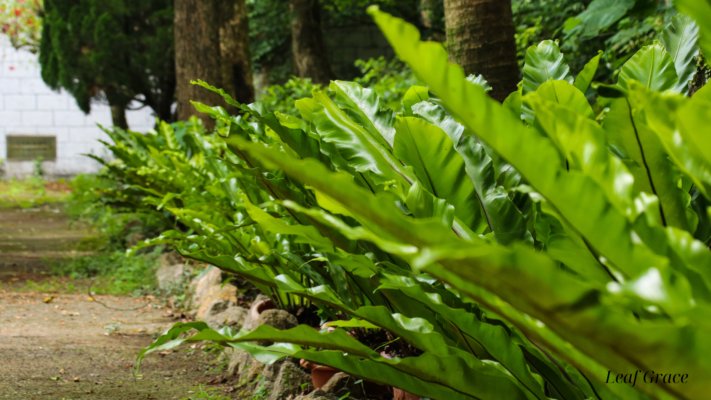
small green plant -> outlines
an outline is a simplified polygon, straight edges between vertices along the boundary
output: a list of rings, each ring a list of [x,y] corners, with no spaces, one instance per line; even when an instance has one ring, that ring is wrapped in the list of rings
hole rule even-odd
[[[108,325],[104,328],[107,336],[108,335],[112,335],[117,334],[120,332],[122,323],[120,321]]]
[[[274,85],[267,87],[259,101],[264,104],[268,110],[294,116],[298,116],[298,111],[294,106],[295,101],[310,95],[312,90],[320,90],[322,85],[313,83],[310,78],[301,78],[293,76],[287,82],[282,85]]]
[[[202,385],[192,388],[190,396],[182,398],[181,400],[195,400],[199,399],[210,400],[231,400],[230,397],[227,397],[220,394],[218,388],[208,388],[201,384]]]
[[[127,294],[142,295],[153,293],[158,289],[155,277],[155,271],[158,265],[158,257],[162,251],[162,247],[157,247],[150,253],[128,257],[125,251],[117,250],[112,252],[95,254],[69,259],[51,261],[50,267],[53,273],[60,276],[64,276],[74,279],[94,279],[91,290],[96,293],[103,294]]]
[[[45,172],[44,168],[42,164],[44,157],[42,156],[38,156],[33,162],[33,177],[38,178],[43,178],[45,174]]]
[[[266,399],[269,395],[270,394],[269,390],[265,388],[265,378],[261,376],[261,383],[259,387],[254,392],[254,394],[251,400],[262,400]]]
[[[381,98],[382,106],[398,111],[402,110],[401,100],[407,90],[413,85],[418,84],[418,81],[411,69],[397,58],[387,59],[382,56],[378,58],[366,60],[356,60],[355,65],[361,70],[362,76],[353,80],[358,84],[371,89]]]

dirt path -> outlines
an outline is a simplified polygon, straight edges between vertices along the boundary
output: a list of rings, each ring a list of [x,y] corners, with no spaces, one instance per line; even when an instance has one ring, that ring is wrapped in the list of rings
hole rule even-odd
[[[153,335],[165,331],[174,321],[162,316],[165,310],[149,303],[149,299],[109,296],[96,297],[100,301],[114,308],[141,308],[131,311],[110,310],[88,299],[86,295],[56,294],[50,303],[43,302],[50,294],[19,291],[26,279],[39,280],[48,278],[44,257],[61,257],[72,252],[86,232],[80,229],[68,230],[66,217],[50,208],[38,211],[0,210],[0,280],[3,284],[0,291],[0,399],[179,399],[189,395],[191,388],[213,377],[205,374],[210,370],[212,357],[206,357],[202,351],[188,349],[149,355],[142,365],[139,377],[134,377],[136,357],[140,349],[151,343]],[[106,327],[119,327],[107,335]]]
[[[0,283],[15,285],[30,280],[38,280],[47,276],[46,259],[55,259],[76,255],[81,240],[90,234],[84,226],[76,225],[70,229],[70,218],[64,214],[60,206],[45,206],[35,209],[0,209]]]

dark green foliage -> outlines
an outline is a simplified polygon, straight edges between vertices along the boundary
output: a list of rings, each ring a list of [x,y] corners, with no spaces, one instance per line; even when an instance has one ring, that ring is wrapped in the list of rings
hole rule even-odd
[[[298,116],[298,111],[294,107],[295,101],[310,95],[311,91],[320,89],[321,85],[312,83],[309,78],[304,78],[292,77],[287,82],[282,85],[273,85],[266,88],[260,100],[268,110],[285,114],[289,114],[294,116]]]
[[[664,31],[665,42],[643,47],[622,66],[617,85],[599,91],[600,99],[592,107],[583,92],[602,87],[592,81],[599,59],[572,73],[557,43],[547,40],[527,50],[523,84],[502,105],[488,96],[489,85],[480,77],[464,75],[462,68],[448,63],[448,55],[439,43],[421,42],[419,29],[374,8],[371,12],[396,52],[428,87],[411,87],[402,98],[403,113],[387,110],[375,92],[351,82],[337,81],[295,104],[301,118],[269,113],[259,104],[243,105],[203,81],[197,84],[216,92],[256,122],[248,124],[220,108],[194,103],[197,108],[224,123],[217,132],[234,156],[226,165],[232,185],[209,195],[233,199],[232,209],[209,213],[200,206],[203,194],[168,195],[164,201],[182,200],[186,208],[170,210],[190,218],[197,234],[185,237],[169,231],[151,243],[173,243],[184,256],[203,260],[258,284],[275,298],[288,294],[314,302],[339,330],[318,332],[308,325],[281,332],[265,325],[252,331],[212,330],[204,322],[178,323],[139,355],[139,360],[150,352],[205,340],[247,351],[266,364],[286,355],[337,368],[352,375],[437,400],[506,399],[701,399],[710,388],[707,379],[682,384],[638,382],[636,386],[604,384],[608,371],[686,369],[703,377],[711,373],[707,340],[711,280],[707,202],[711,197],[711,141],[708,137],[710,88],[701,89],[690,99],[680,94],[690,80],[687,63],[705,44],[694,35],[677,35],[686,17],[679,16]],[[379,339],[377,345],[356,334],[358,329],[386,331],[406,348]],[[701,35],[711,23],[695,13]],[[278,343],[268,348],[251,344],[255,339]],[[234,222],[234,211],[244,218]]]
[[[365,87],[373,89],[383,102],[383,105],[397,111],[401,110],[401,100],[409,88],[414,85],[419,83],[412,71],[403,63],[396,58],[388,60],[384,57],[380,57],[376,59],[362,60],[356,61],[356,66],[360,69],[362,76],[354,79],[355,82]]]
[[[153,237],[168,229],[173,228],[174,222],[161,211],[156,211],[154,207],[140,207],[140,201],[128,201],[132,195],[137,200],[141,200],[129,186],[109,168],[98,175],[78,175],[70,184],[72,192],[67,201],[66,209],[69,215],[73,217],[75,221],[86,223],[96,228],[99,240],[87,250],[96,251],[111,252],[119,250],[123,251],[139,238]],[[113,197],[108,194],[125,193],[125,196]]]
[[[524,51],[531,45],[546,39],[560,40],[561,49],[566,53],[566,61],[574,71],[582,70],[585,64],[601,50],[604,50],[603,58],[596,75],[596,80],[609,81],[618,73],[621,65],[639,49],[651,43],[659,32],[665,27],[676,12],[669,2],[664,0],[513,0],[514,19],[517,27],[517,42],[519,49],[519,58],[523,64]]]
[[[173,18],[172,0],[45,0],[46,15],[43,21],[43,28],[39,59],[44,82],[54,89],[64,89],[73,95],[80,109],[89,113],[92,101],[108,101],[109,104],[124,108],[134,101],[151,108],[161,119],[170,120],[175,88]]]
[[[383,106],[398,111],[402,108],[401,100],[405,93],[412,85],[416,84],[417,80],[411,70],[403,63],[397,59],[387,59],[383,56],[376,59],[361,60],[356,61],[355,65],[360,71],[363,76],[355,78],[355,82],[365,87],[372,88],[381,99]],[[260,101],[269,111],[298,116],[300,112],[293,106],[297,100],[310,96],[313,90],[321,90],[321,85],[313,84],[309,78],[304,79],[292,76],[284,85],[272,85],[265,89]]]
[[[293,73],[293,62],[291,54],[291,22],[288,0],[261,0],[248,3],[249,13],[250,39],[253,69],[258,70],[266,69],[272,83],[281,84],[286,82]],[[356,27],[366,25],[372,25],[372,21],[364,10],[368,5],[377,4],[385,10],[421,27],[419,8],[420,0],[378,0],[374,1],[358,0],[321,0],[321,24],[326,29],[336,27]]]

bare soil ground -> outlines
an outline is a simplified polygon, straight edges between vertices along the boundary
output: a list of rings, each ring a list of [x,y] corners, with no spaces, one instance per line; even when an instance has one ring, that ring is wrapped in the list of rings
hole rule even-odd
[[[26,291],[26,280],[40,281],[50,279],[45,259],[76,255],[77,244],[87,233],[85,228],[68,229],[68,221],[59,208],[50,206],[32,211],[0,209],[0,323],[0,399],[179,399],[185,397],[193,387],[212,378],[208,374],[214,357],[207,357],[202,351],[186,349],[149,355],[142,364],[138,376],[134,375],[136,357],[141,349],[152,342],[154,334],[161,333],[174,323],[171,319],[163,316],[165,310],[150,303],[155,300],[129,297],[101,296],[96,299],[114,308],[135,309],[131,311],[119,311],[106,308],[89,299],[86,294],[63,294],[60,290],[49,303],[44,302],[51,294]],[[107,335],[106,326],[121,326]]]

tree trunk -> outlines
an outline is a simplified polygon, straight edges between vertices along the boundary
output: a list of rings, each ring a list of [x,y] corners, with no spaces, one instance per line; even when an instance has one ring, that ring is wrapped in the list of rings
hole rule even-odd
[[[245,0],[218,0],[220,7],[220,15],[222,19],[220,26],[220,44],[222,81],[226,92],[232,95],[238,102],[248,104],[254,102],[254,89],[251,65],[248,13]]]
[[[501,102],[511,93],[516,91],[520,76],[516,55],[515,30],[512,14],[511,2],[499,0],[444,0],[448,50],[450,61],[461,65],[467,75],[474,74],[482,74],[489,83],[493,89],[489,94],[495,99]]]
[[[200,79],[218,88],[222,86],[220,64],[219,25],[217,0],[175,0],[175,25],[174,29],[175,41],[176,78],[177,116],[179,120],[188,120],[191,116],[195,115],[202,119],[204,127],[208,130],[212,130],[215,124],[213,119],[205,114],[198,113],[189,101],[193,100],[213,106],[225,104],[220,95],[196,85],[192,85],[189,81]]]
[[[296,71],[301,78],[311,78],[312,82],[328,85],[335,77],[328,59],[323,39],[323,34],[320,22],[320,5],[318,0],[289,0],[291,15],[292,39],[292,46]]]
[[[130,100],[118,94],[114,87],[110,86],[104,89],[104,93],[108,102],[110,109],[112,120],[112,125],[127,131],[128,127],[126,116],[126,110],[130,101]]]
[[[128,125],[126,115],[126,107],[119,105],[110,105],[110,109],[111,113],[113,126],[118,127],[125,130],[128,130]]]

